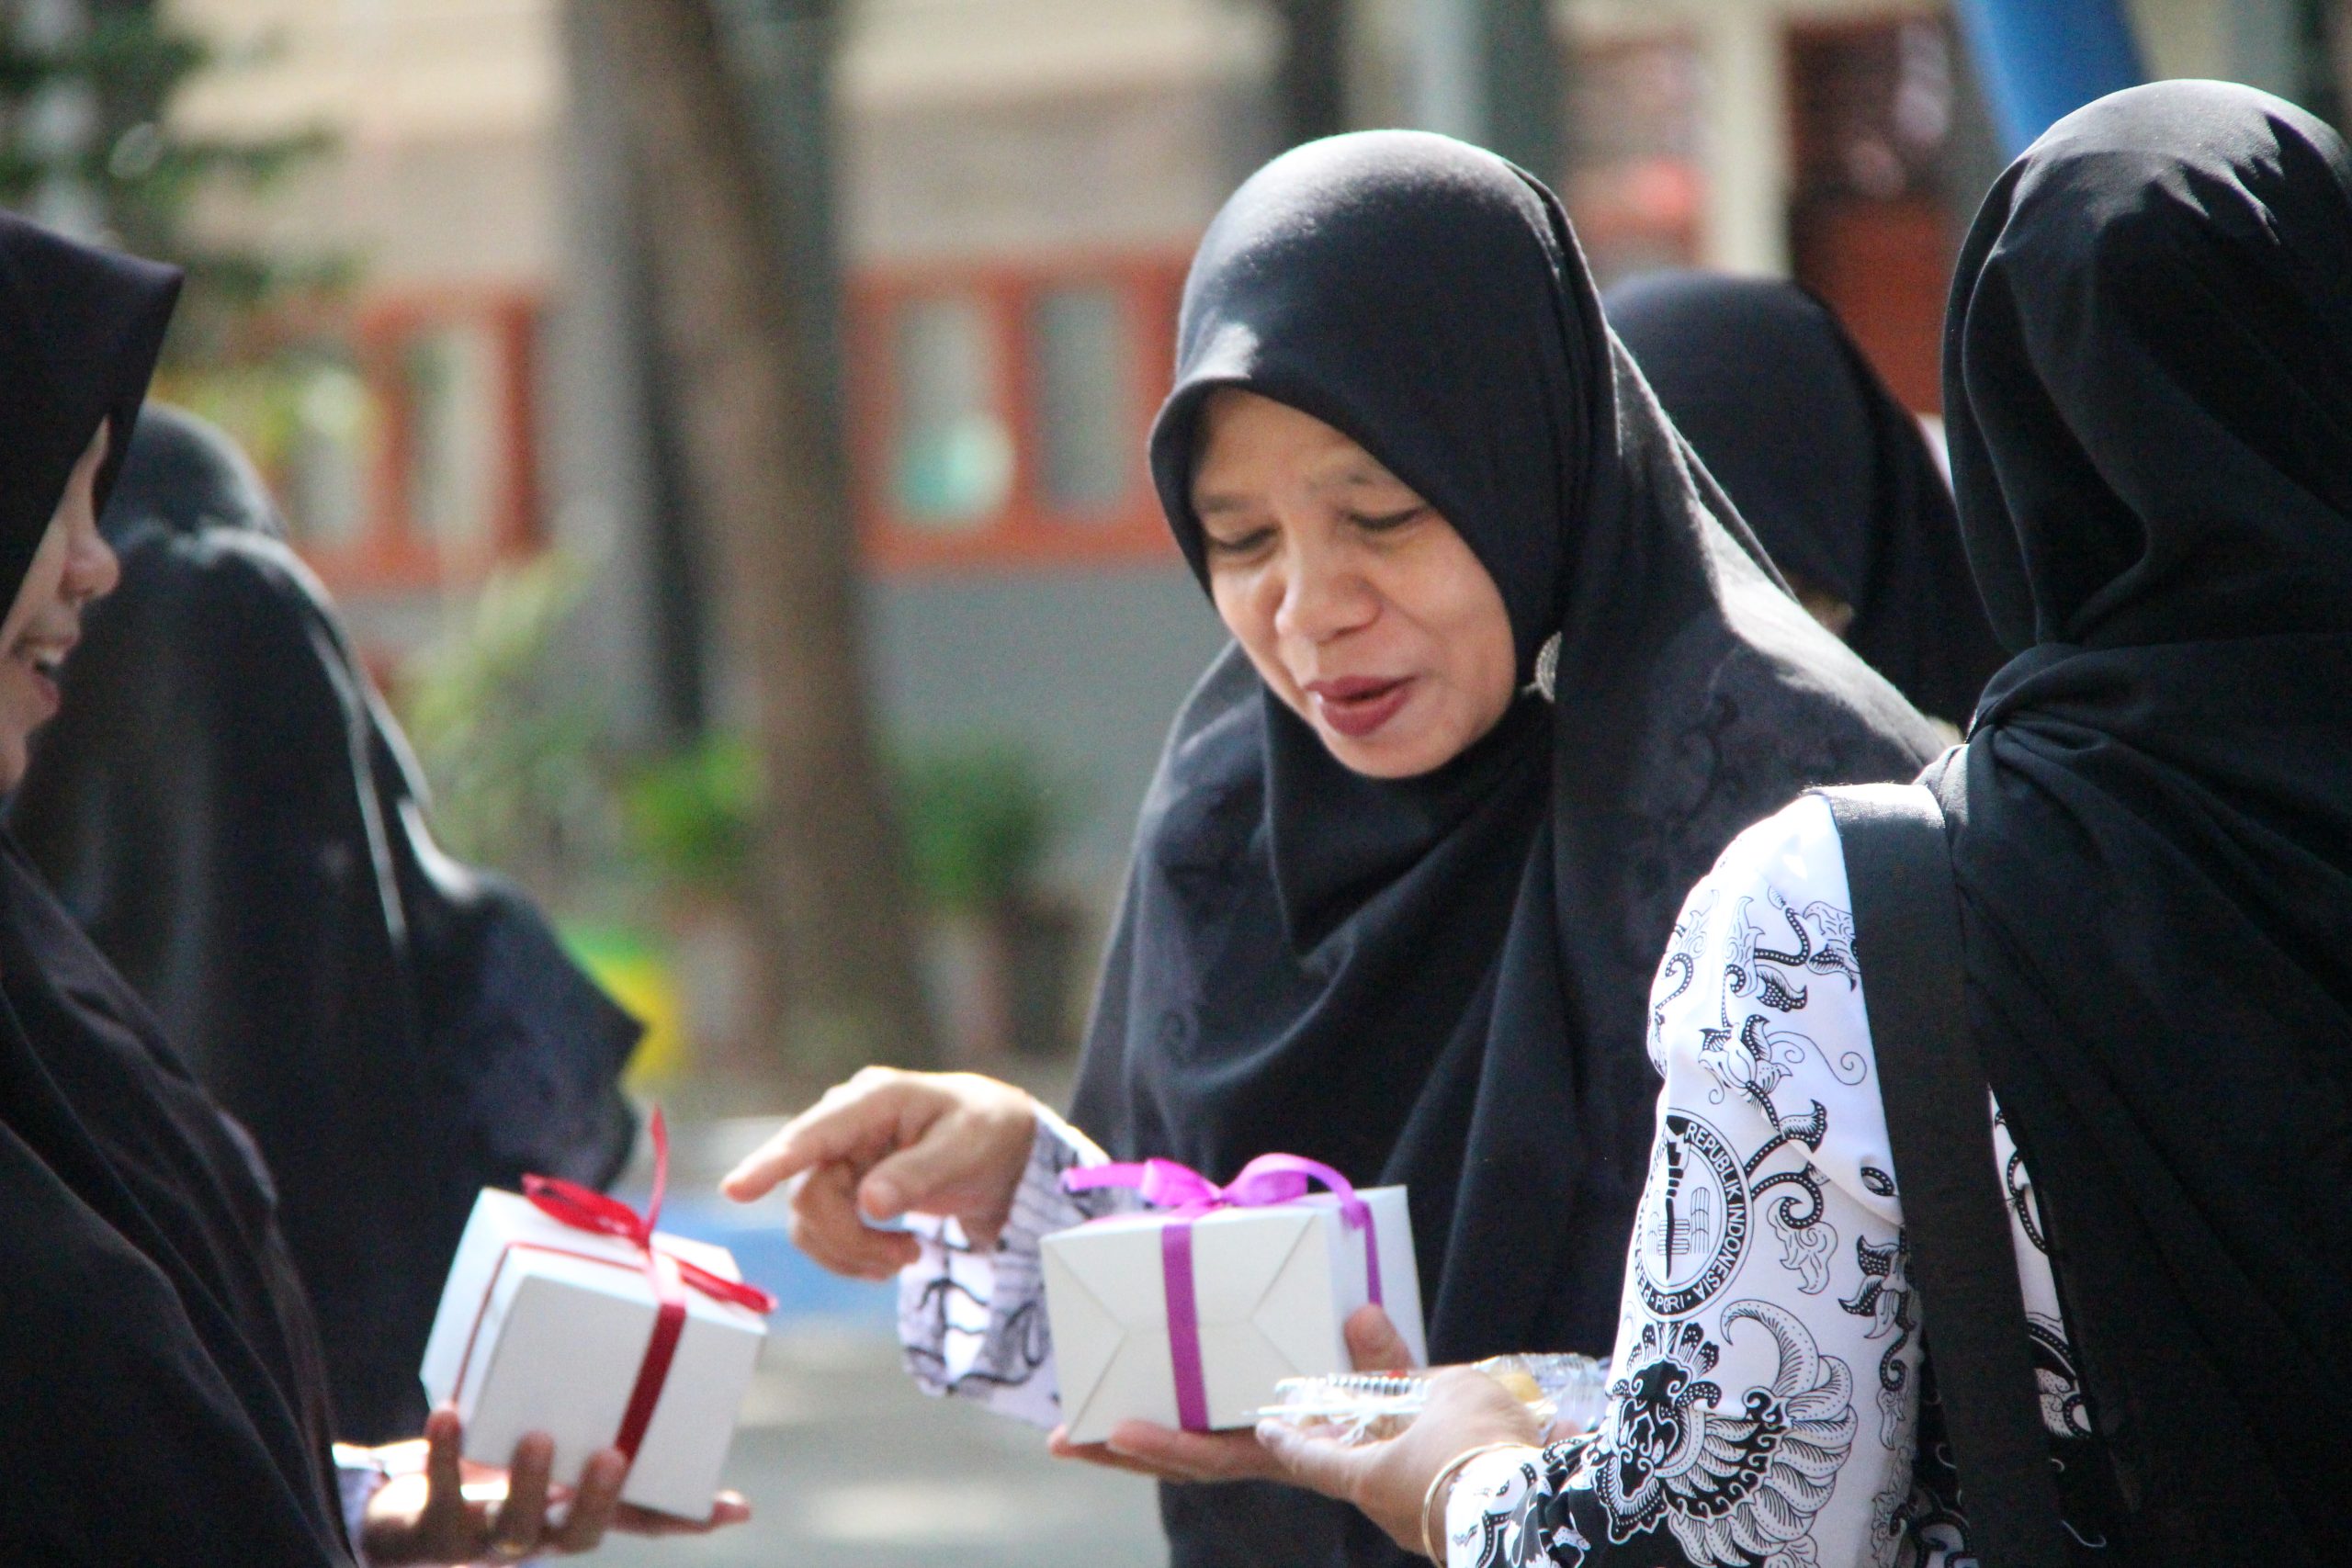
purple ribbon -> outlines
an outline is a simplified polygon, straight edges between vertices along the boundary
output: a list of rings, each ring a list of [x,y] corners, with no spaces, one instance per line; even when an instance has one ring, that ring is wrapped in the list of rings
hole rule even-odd
[[[1231,1183],[1221,1187],[1182,1164],[1160,1158],[1074,1168],[1062,1176],[1064,1190],[1074,1192],[1107,1188],[1134,1189],[1147,1204],[1171,1212],[1161,1232],[1164,1290],[1180,1426],[1190,1432],[1210,1431],[1193,1261],[1191,1225],[1195,1219],[1221,1209],[1271,1207],[1298,1201],[1318,1182],[1335,1193],[1345,1225],[1364,1234],[1368,1302],[1383,1303],[1376,1232],[1369,1207],[1344,1176],[1327,1165],[1295,1156],[1271,1154],[1251,1160]]]

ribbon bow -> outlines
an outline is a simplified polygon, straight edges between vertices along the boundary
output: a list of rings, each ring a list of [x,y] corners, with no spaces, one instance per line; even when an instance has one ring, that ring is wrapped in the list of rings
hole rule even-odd
[[[1347,1179],[1330,1166],[1295,1156],[1271,1153],[1250,1161],[1230,1183],[1221,1186],[1179,1162],[1159,1158],[1074,1168],[1064,1173],[1061,1185],[1071,1193],[1114,1187],[1134,1190],[1149,1206],[1170,1211],[1161,1233],[1163,1280],[1179,1422],[1187,1431],[1210,1431],[1192,1252],[1191,1225],[1195,1219],[1219,1210],[1280,1206],[1305,1198],[1317,1182],[1336,1195],[1344,1224],[1364,1235],[1368,1303],[1380,1305],[1383,1296],[1376,1231],[1370,1209]]]
[[[624,1240],[645,1256],[650,1270],[657,1257],[673,1267],[684,1284],[711,1298],[742,1305],[764,1316],[777,1309],[774,1295],[748,1282],[727,1278],[652,1246],[666,1187],[669,1145],[663,1114],[657,1106],[649,1122],[655,1160],[651,1194],[643,1216],[620,1200],[562,1179],[527,1173],[523,1179],[524,1196],[545,1214],[571,1228]]]
[[[657,1304],[657,1319],[613,1446],[633,1461],[661,1397],[686,1319],[684,1288],[765,1314],[776,1310],[776,1298],[756,1286],[720,1275],[654,1246],[655,1231],[666,1187],[669,1145],[663,1113],[656,1107],[649,1122],[655,1160],[651,1195],[642,1216],[622,1201],[567,1180],[534,1174],[524,1176],[524,1195],[539,1211],[565,1226],[625,1241],[639,1254]]]

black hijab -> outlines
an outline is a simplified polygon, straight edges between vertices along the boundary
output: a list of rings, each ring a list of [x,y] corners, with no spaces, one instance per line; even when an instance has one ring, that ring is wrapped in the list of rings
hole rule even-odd
[[[1243,386],[1311,413],[1357,441],[1453,523],[1501,591],[1525,679],[1556,631],[1558,704],[1524,695],[1493,733],[1430,775],[1385,783],[1350,773],[1228,649],[1185,705],[1149,794],[1076,1094],[1075,1118],[1121,1156],[1170,1156],[1224,1180],[1251,1156],[1281,1149],[1330,1162],[1356,1180],[1409,1183],[1434,1358],[1543,1347],[1605,1353],[1614,1337],[1626,1237],[1646,1164],[1657,1085],[1644,1051],[1650,983],[1681,897],[1738,829],[1814,783],[1905,776],[1936,748],[1925,721],[1785,594],[1728,504],[1693,464],[1608,329],[1566,218],[1550,192],[1496,156],[1434,135],[1383,131],[1338,137],[1283,154],[1241,186],[1204,237],[1185,291],[1176,384],[1152,434],[1152,469],[1179,544],[1200,573],[1203,536],[1189,502],[1197,415],[1214,388]],[[1177,1565],[1396,1561],[1394,1551],[1343,1510],[1273,1488],[1189,1487],[1162,1493]]]
[[[1944,375],[1966,546],[1997,630],[2020,654],[1994,679],[1969,744],[1939,771],[1962,887],[1971,998],[1990,1077],[2034,1179],[2098,1427],[2109,1438],[2130,1518],[2119,1555],[2135,1563],[2311,1563],[2339,1560],[2346,1472],[2341,1393],[2352,1384],[2352,162],[2336,134],[2285,102],[2231,85],[2173,82],[2113,95],[2058,123],[1996,183],[1962,251],[1949,321]]]
[[[639,1030],[576,968],[519,889],[448,860],[429,839],[407,745],[352,651],[326,593],[291,551],[261,480],[225,434],[190,415],[155,404],[141,414],[103,525],[122,556],[121,587],[92,610],[64,677],[65,710],[40,739],[10,815],[16,835],[85,930],[149,1004],[205,1086],[253,1132],[278,1181],[286,1235],[316,1302],[343,1437],[379,1442],[414,1434],[427,1413],[417,1371],[458,1236],[481,1186],[514,1187],[527,1169],[602,1185],[626,1158],[634,1126],[616,1082]]]
[[[349,1562],[331,1469],[323,1374],[301,1290],[277,1235],[268,1179],[249,1141],[206,1098],[163,1041],[149,1014],[72,923],[10,841],[0,836],[0,1561],[25,1562],[316,1565]],[[103,421],[121,449],[179,285],[171,270],[82,247],[0,212],[0,590],[11,602],[79,457]],[[119,464],[100,473],[101,500]]]
[[[1843,638],[1922,712],[1964,727],[1986,680],[2007,657],[1985,619],[1961,542],[1949,488],[1916,418],[1894,399],[1832,312],[1807,291],[1787,281],[1676,272],[1647,275],[1614,286],[1602,298],[1607,318],[1671,419],[1781,569],[1833,594],[1854,610]]]

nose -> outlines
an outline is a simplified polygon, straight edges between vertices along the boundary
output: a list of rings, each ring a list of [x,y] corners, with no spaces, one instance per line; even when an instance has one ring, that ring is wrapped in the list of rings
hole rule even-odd
[[[1277,632],[1318,645],[1367,624],[1378,615],[1379,600],[1368,581],[1343,550],[1330,548],[1309,536],[1299,541],[1293,550],[1275,618]],[[1294,539],[1307,531],[1291,530]]]
[[[62,581],[62,595],[78,608],[107,595],[118,586],[120,576],[119,558],[93,522],[74,528]]]

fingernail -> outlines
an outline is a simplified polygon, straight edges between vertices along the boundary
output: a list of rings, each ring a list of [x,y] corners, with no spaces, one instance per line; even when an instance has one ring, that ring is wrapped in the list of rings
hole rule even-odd
[[[869,1182],[866,1190],[865,1207],[869,1214],[878,1218],[895,1217],[902,1209],[900,1192],[894,1183],[885,1180]]]

